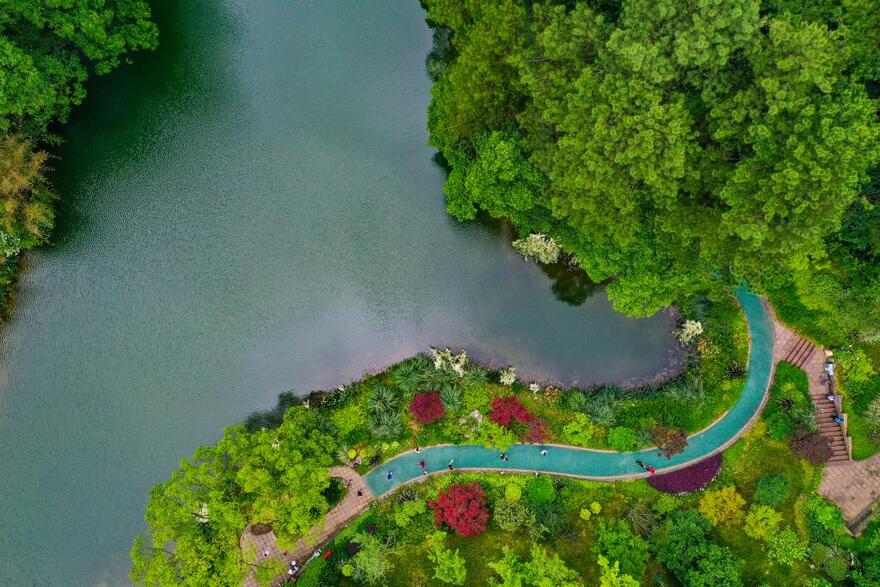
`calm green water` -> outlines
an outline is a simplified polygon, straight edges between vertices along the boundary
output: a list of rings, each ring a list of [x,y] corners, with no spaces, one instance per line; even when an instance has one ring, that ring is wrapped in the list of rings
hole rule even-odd
[[[279,391],[333,387],[432,344],[464,346],[476,356],[514,365],[532,377],[565,381],[621,381],[653,377],[671,364],[670,315],[634,322],[612,312],[601,290],[576,307],[556,299],[553,279],[515,255],[503,230],[477,224],[459,225],[443,213],[442,174],[426,144],[425,117],[429,85],[423,69],[431,38],[417,2],[245,1],[183,0],[158,6],[163,48],[93,85],[88,102],[71,120],[55,177],[64,200],[55,247],[32,255],[12,322],[0,334],[0,585],[83,585],[127,583],[130,540],[140,530],[148,487],[166,478],[178,459],[254,410],[270,407]]]

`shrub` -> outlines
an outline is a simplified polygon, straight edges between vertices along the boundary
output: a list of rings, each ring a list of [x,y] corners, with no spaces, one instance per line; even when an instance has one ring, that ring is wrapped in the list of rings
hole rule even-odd
[[[593,551],[596,556],[604,556],[611,560],[620,562],[620,570],[624,573],[639,578],[644,572],[649,555],[647,542],[639,536],[634,534],[626,523],[620,520],[614,520],[607,523],[603,520],[599,524],[596,531],[597,536]]]
[[[491,410],[489,417],[492,421],[500,425],[508,428],[514,423],[526,424],[534,417],[515,397],[509,396],[507,397],[495,397],[491,403]]]
[[[843,558],[838,556],[829,559],[824,566],[825,573],[833,580],[839,582],[845,579],[849,570],[849,563]]]
[[[833,504],[828,502],[818,495],[814,495],[808,499],[805,507],[808,527],[811,540],[828,544],[835,544],[839,539],[840,534],[844,533],[845,523],[839,509]]]
[[[624,518],[629,524],[635,533],[641,536],[646,536],[650,534],[656,523],[656,518],[649,499],[643,498],[632,503],[625,513]]]
[[[508,484],[505,488],[505,499],[511,502],[515,502],[520,500],[522,494],[522,490],[520,486],[513,484]]]
[[[669,458],[673,455],[683,452],[687,445],[687,435],[684,430],[659,426],[655,426],[649,430],[650,435],[652,440],[663,455]]]
[[[547,441],[550,436],[549,427],[545,421],[539,418],[534,417],[528,422],[524,438],[524,442],[535,443],[541,443]]]
[[[619,564],[616,560],[612,566],[604,556],[599,556],[597,562],[600,568],[600,587],[639,587],[640,582],[634,578],[628,575],[620,573]]]
[[[401,433],[403,426],[401,417],[398,412],[379,412],[372,415],[369,422],[370,431],[375,437],[380,439],[387,438],[392,438],[397,436]]]
[[[488,448],[500,451],[505,451],[518,441],[516,434],[490,420],[484,420],[477,426],[475,441]]]
[[[409,410],[417,422],[421,424],[428,424],[438,420],[443,417],[445,412],[443,400],[437,391],[429,391],[415,396],[412,400],[409,406]]]
[[[426,508],[425,502],[420,499],[412,499],[395,506],[394,511],[394,521],[397,526],[403,528],[409,526],[413,518],[425,512]]]
[[[587,416],[581,413],[576,413],[573,421],[568,423],[563,427],[562,434],[563,440],[568,444],[579,446],[588,446],[589,443],[593,436],[593,426]]]
[[[453,412],[457,412],[461,410],[462,395],[462,391],[458,384],[448,383],[441,384],[439,392],[446,411]]]
[[[537,505],[553,501],[556,497],[556,489],[550,477],[546,476],[540,476],[532,479],[525,485],[525,490],[530,502]]]
[[[709,542],[706,536],[711,524],[694,510],[672,512],[663,523],[653,532],[652,539],[657,559],[667,567],[684,585],[706,587],[717,585],[728,587],[738,587],[742,585],[740,577],[742,561],[738,560],[729,549]]]
[[[714,525],[739,522],[743,516],[743,508],[745,504],[745,500],[739,495],[734,486],[729,485],[717,490],[711,491],[707,491],[700,500],[698,508],[700,513],[704,516]]]
[[[783,474],[775,474],[773,475],[766,475],[759,478],[754,495],[754,500],[758,503],[770,506],[776,506],[785,501],[789,494],[791,485],[788,477]]]
[[[565,506],[559,501],[552,501],[532,506],[532,511],[537,522],[529,529],[530,538],[534,541],[552,539],[558,536],[569,528],[569,522],[568,513]]]
[[[494,520],[497,525],[504,530],[512,532],[522,528],[528,529],[535,524],[535,517],[520,501],[499,501],[494,508]]]
[[[796,562],[806,559],[807,555],[807,550],[806,546],[802,544],[796,533],[790,529],[786,529],[769,537],[768,544],[769,544],[768,557],[770,560],[787,566],[791,566]]]
[[[816,466],[823,464],[831,457],[832,452],[828,440],[819,434],[813,433],[801,428],[790,441],[791,448],[795,455],[799,457],[807,460],[812,464]]]
[[[761,540],[768,540],[775,531],[782,519],[781,515],[773,509],[765,505],[752,505],[749,510],[745,518],[745,525],[744,530],[747,535],[753,538]]]
[[[355,579],[370,584],[381,583],[393,567],[390,558],[391,552],[387,545],[383,543],[377,538],[369,534],[358,534],[354,540],[361,546],[356,555],[350,561],[353,570],[352,575]]]
[[[453,550],[445,547],[445,540],[446,534],[443,532],[436,532],[428,538],[430,549],[428,556],[435,565],[434,572],[434,577],[442,582],[457,585],[464,585],[467,573],[464,559],[460,554],[459,549]]]
[[[626,427],[615,427],[610,430],[608,434],[607,441],[610,448],[622,452],[632,450],[636,445],[637,440],[635,432],[631,429]]]
[[[481,487],[476,483],[464,484],[452,484],[445,492],[441,492],[436,499],[428,502],[429,507],[434,511],[436,525],[440,526],[445,524],[462,536],[467,537],[477,536],[485,532],[489,516],[484,493]]]
[[[876,372],[870,359],[862,349],[857,348],[852,350],[843,349],[835,352],[835,359],[843,369],[845,371],[846,381],[859,382],[865,382],[877,373]]]
[[[376,413],[381,413],[394,411],[398,405],[398,398],[394,391],[382,384],[377,384],[372,389],[367,396],[367,405],[371,412]]]
[[[672,494],[680,494],[692,492],[701,489],[713,480],[719,472],[722,462],[722,455],[719,453],[692,465],[669,473],[655,475],[648,478],[648,484],[659,491]]]

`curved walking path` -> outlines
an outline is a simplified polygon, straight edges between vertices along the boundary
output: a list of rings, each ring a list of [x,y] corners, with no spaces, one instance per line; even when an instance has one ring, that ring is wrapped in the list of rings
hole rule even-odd
[[[419,454],[412,450],[397,456],[361,476],[348,467],[331,467],[331,476],[353,480],[354,485],[342,502],[328,512],[323,523],[311,530],[309,544],[301,539],[295,551],[286,555],[277,549],[274,532],[255,537],[248,529],[242,537],[242,543],[256,548],[258,559],[282,557],[288,562],[294,559],[303,563],[314,547],[325,542],[329,537],[368,506],[371,501],[381,498],[402,485],[423,479],[425,475],[419,465],[420,460],[426,461],[425,470],[430,474],[447,472],[450,460],[454,459],[455,469],[524,472],[538,471],[550,474],[609,481],[649,476],[635,463],[638,459],[653,466],[657,472],[663,473],[687,466],[726,449],[740,438],[757,419],[766,400],[774,369],[774,326],[761,298],[741,287],[736,294],[746,316],[750,338],[748,373],[743,392],[733,406],[709,427],[689,437],[687,449],[669,459],[658,455],[656,448],[627,452],[608,451],[557,445],[515,445],[507,451],[509,461],[501,462],[498,451],[475,445],[438,445],[423,448]],[[250,574],[244,585],[257,587],[256,577]],[[354,495],[357,488],[362,488],[363,496]],[[276,578],[275,585],[283,581],[283,575]],[[390,471],[393,479],[386,478]]]
[[[410,451],[397,456],[367,473],[363,479],[377,499],[402,485],[424,477],[418,461],[425,460],[428,473],[446,473],[448,463],[454,459],[455,469],[539,472],[599,480],[617,480],[648,476],[636,463],[636,459],[652,465],[658,473],[668,472],[692,464],[727,448],[742,436],[756,420],[766,399],[774,368],[774,331],[767,309],[758,296],[741,287],[736,294],[746,316],[750,335],[750,343],[747,379],[741,396],[727,412],[707,428],[689,437],[686,449],[668,459],[658,455],[656,448],[627,452],[607,451],[556,445],[515,445],[507,451],[509,461],[501,462],[498,451],[475,445],[441,445],[422,448],[420,453]],[[542,449],[548,450],[546,455],[541,454]],[[390,471],[393,479],[386,478]]]

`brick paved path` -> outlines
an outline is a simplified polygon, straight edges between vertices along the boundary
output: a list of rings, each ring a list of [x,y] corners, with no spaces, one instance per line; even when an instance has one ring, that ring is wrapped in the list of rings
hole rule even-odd
[[[819,488],[819,493],[839,506],[850,528],[858,530],[861,522],[868,517],[872,503],[880,497],[880,453],[869,459],[852,462],[832,467],[826,467],[821,484]]]
[[[248,528],[242,536],[241,543],[244,553],[254,547],[258,561],[264,561],[282,557],[288,567],[294,559],[301,567],[313,553],[317,545],[322,544],[355,517],[366,510],[373,499],[371,492],[359,474],[349,467],[341,466],[330,467],[330,476],[346,482],[350,479],[352,484],[342,501],[327,513],[322,524],[312,529],[310,533],[310,541],[301,538],[296,548],[285,555],[277,546],[276,535],[272,532],[255,536]],[[256,577],[250,574],[244,584],[248,587],[259,587]],[[276,580],[275,584],[281,583],[283,575]],[[362,496],[357,495],[358,489],[362,492]]]
[[[809,393],[812,400],[820,434],[829,440],[832,450],[832,455],[829,461],[829,468],[851,462],[846,434],[846,423],[834,423],[833,418],[839,414],[845,417],[838,404],[828,400],[829,388],[825,382],[824,366],[826,358],[824,350],[808,340],[798,335],[777,320],[775,314],[771,310],[774,332],[774,363],[784,360],[804,370],[807,374],[809,385]]]

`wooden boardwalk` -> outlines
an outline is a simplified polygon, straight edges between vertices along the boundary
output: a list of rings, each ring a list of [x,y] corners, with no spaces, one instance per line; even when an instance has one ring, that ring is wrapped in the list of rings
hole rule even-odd
[[[274,532],[254,536],[249,527],[243,534],[241,540],[242,551],[246,552],[254,548],[258,562],[281,558],[289,568],[294,560],[301,566],[311,557],[318,545],[323,544],[350,521],[368,508],[373,499],[372,494],[360,475],[351,468],[343,466],[330,467],[330,476],[345,481],[351,480],[351,486],[342,500],[325,515],[323,524],[313,528],[308,541],[300,539],[294,551],[284,551],[278,548],[276,536]],[[256,577],[251,573],[243,584],[248,587],[260,587]],[[285,575],[281,575],[272,583],[278,585],[284,580]],[[362,495],[358,495],[359,489]]]

